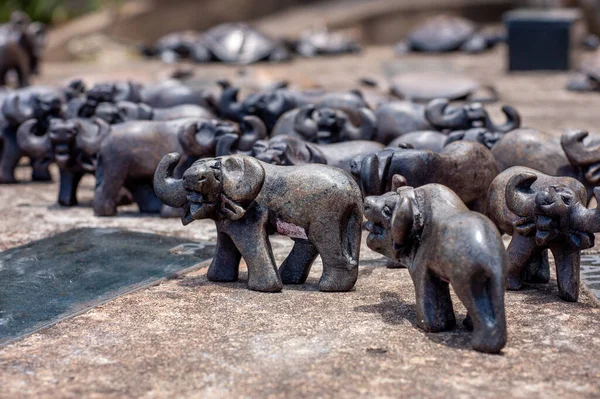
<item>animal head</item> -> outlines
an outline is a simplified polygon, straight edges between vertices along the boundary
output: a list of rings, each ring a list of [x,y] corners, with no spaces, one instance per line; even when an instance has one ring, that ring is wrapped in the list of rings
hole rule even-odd
[[[167,205],[175,207],[183,207],[185,211],[181,221],[185,226],[195,220],[210,218],[216,220],[226,219],[237,220],[245,216],[247,210],[260,192],[264,182],[265,172],[259,161],[248,156],[238,155],[219,158],[212,158],[197,160],[191,167],[185,171],[182,179],[173,179],[172,174],[180,158],[180,154],[173,153],[165,155],[157,167],[154,178],[154,190],[160,200]]]
[[[561,145],[567,157],[572,165],[580,167],[584,170],[585,177],[588,182],[596,186],[600,181],[600,140],[596,137],[590,137],[587,131],[574,130],[566,133],[561,136]]]
[[[56,161],[59,168],[65,168],[78,163],[85,168],[94,169],[94,165],[83,164],[79,156],[83,153],[88,159],[95,157],[102,141],[110,132],[110,127],[103,121],[96,119],[91,121],[79,120],[66,120],[55,118],[50,120],[48,130],[44,135],[37,135],[35,120],[28,120],[20,126],[17,132],[17,138],[19,145],[25,153],[34,158],[38,158],[51,153]]]
[[[312,143],[308,143],[299,138],[292,136],[283,135],[276,136],[268,140],[261,140],[256,142],[253,148],[254,157],[264,162],[279,165],[300,165],[310,163],[327,163],[325,156],[319,148]]]
[[[394,190],[378,196],[368,196],[364,202],[364,214],[367,219],[366,228],[369,232],[367,239],[367,244],[369,248],[384,255],[397,260],[410,255],[418,243],[418,236],[422,229],[423,222],[415,196],[415,189],[406,186],[406,180],[397,174],[394,178]]]
[[[504,133],[497,132],[491,131],[486,128],[473,128],[466,130],[460,130],[451,132],[443,145],[445,146],[453,142],[463,140],[461,141],[477,142],[484,145],[490,149],[504,136]]]
[[[579,250],[594,247],[594,233],[600,231],[600,209],[586,209],[586,191],[582,184],[571,178],[554,179],[533,185],[539,177],[534,173],[520,173],[511,177],[506,186],[506,204],[509,210],[521,218],[515,222],[514,228],[517,233],[524,236],[535,236],[536,244],[540,246],[546,246],[558,242],[565,242],[575,249]],[[596,187],[593,192],[596,199],[600,199],[600,188]]]
[[[121,101],[116,103],[107,102],[103,102],[97,105],[94,115],[99,118],[110,124],[120,123],[132,120],[151,120],[153,116],[153,109],[148,105],[141,103],[136,103],[125,101]]]
[[[329,107],[317,107],[314,105],[310,104],[300,108],[294,118],[294,131],[301,135],[307,141],[318,143],[333,143],[351,140],[370,140],[375,133],[376,127],[376,118],[373,112],[367,108],[360,108],[357,113],[360,119],[360,123],[356,126],[352,124],[348,115],[343,110]]]

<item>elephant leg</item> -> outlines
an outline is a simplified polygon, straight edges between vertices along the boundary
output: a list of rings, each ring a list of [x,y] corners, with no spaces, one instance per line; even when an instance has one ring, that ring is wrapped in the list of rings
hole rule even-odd
[[[230,236],[233,242],[246,262],[248,270],[248,289],[264,292],[278,292],[282,290],[283,286],[276,266],[275,261],[264,223],[257,221],[255,226],[251,226],[244,224],[239,224],[237,229],[231,229]]]
[[[546,249],[534,255],[526,267],[525,274],[525,282],[535,284],[547,284],[550,280],[550,273],[548,257],[548,250]]]
[[[50,159],[48,158],[43,158],[39,159],[31,159],[32,173],[32,181],[39,181],[44,182],[51,181],[52,179],[49,169]]]
[[[23,155],[16,142],[16,139],[6,132],[3,132],[2,152],[0,156],[0,184],[17,183],[14,175],[14,171]]]
[[[84,173],[71,171],[72,170],[60,169],[60,183],[58,199],[58,203],[63,206],[73,206],[77,204],[76,192],[80,181]]]
[[[307,240],[301,239],[294,239],[294,245],[290,253],[280,267],[279,271],[283,284],[303,284],[306,280],[309,274],[312,265],[318,254],[317,248]]]
[[[126,184],[126,188],[130,191],[132,196],[134,200],[137,204],[141,213],[159,213],[163,205],[154,192],[153,188],[152,183],[148,182],[138,182],[131,184]]]
[[[507,250],[509,261],[509,265],[507,277],[507,290],[520,290],[524,281],[526,267],[531,261],[531,260],[541,249],[535,245],[535,237],[525,237],[515,234],[512,238]]]
[[[482,270],[476,273],[467,280],[463,279],[451,281],[453,289],[460,300],[467,309],[468,313],[464,323],[467,328],[473,331],[472,345],[475,350],[488,353],[497,353],[505,346],[507,338],[504,303],[504,286],[501,276],[489,276]]]
[[[417,326],[427,332],[438,332],[450,330],[455,326],[456,322],[448,283],[442,280],[428,269],[426,265],[420,264],[414,271],[412,277],[415,289],[417,322]]]
[[[127,174],[127,168],[125,165],[118,167],[114,164],[110,165],[106,168],[101,156],[99,157],[96,172],[96,187],[93,202],[93,207],[95,215],[100,216],[112,216],[117,214],[117,202],[123,186],[124,186]]]
[[[207,274],[208,280],[218,282],[228,282],[237,281],[238,277],[241,254],[238,250],[230,237],[226,233],[219,232],[217,238],[217,243],[215,255],[209,268]]]
[[[563,300],[571,302],[577,302],[579,294],[580,272],[580,251],[572,249],[566,245],[565,246],[555,247],[551,248],[555,261],[559,295]]]

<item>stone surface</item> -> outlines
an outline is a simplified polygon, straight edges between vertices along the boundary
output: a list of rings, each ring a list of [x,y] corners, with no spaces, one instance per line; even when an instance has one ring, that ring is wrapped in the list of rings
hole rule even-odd
[[[0,396],[9,397],[252,397],[462,397],[467,398],[596,397],[600,396],[600,308],[583,292],[578,303],[565,303],[558,298],[555,276],[549,284],[506,294],[508,342],[501,355],[484,355],[470,349],[470,334],[462,327],[447,333],[427,334],[415,327],[415,294],[406,269],[386,269],[384,260],[362,244],[359,281],[353,291],[345,293],[321,293],[316,286],[322,270],[318,260],[305,286],[286,286],[281,294],[265,294],[247,290],[245,272],[238,283],[214,283],[206,281],[206,268],[117,299],[0,349]],[[306,86],[321,84],[330,89],[349,89],[359,76],[380,73],[384,65],[394,64],[408,70],[455,70],[472,75],[485,84],[494,83],[500,90],[501,102],[516,106],[525,124],[559,135],[568,127],[595,130],[600,121],[598,95],[565,92],[566,74],[505,74],[503,48],[477,56],[459,54],[437,57],[411,55],[398,59],[391,48],[369,48],[363,56],[303,60],[283,65],[260,65],[246,69],[249,81],[287,78]],[[86,176],[81,184],[80,205],[66,210],[55,205],[58,183],[0,186],[0,250],[4,250],[78,226],[116,227],[181,237],[187,240],[215,240],[214,223],[200,221],[184,228],[176,218],[167,220],[138,213],[134,205],[122,210],[117,218],[93,218],[90,205],[94,181]],[[165,67],[157,62],[131,62],[112,66],[87,64],[45,64],[41,82],[60,82],[76,74],[90,80],[135,78],[150,81],[164,75]],[[238,68],[212,65],[194,68],[200,78],[235,77]],[[291,240],[276,236],[272,241],[277,262],[281,262],[291,248]],[[453,296],[459,326],[467,312]],[[495,119],[501,116],[499,105],[489,105]],[[24,178],[30,171],[19,167],[19,178]]]

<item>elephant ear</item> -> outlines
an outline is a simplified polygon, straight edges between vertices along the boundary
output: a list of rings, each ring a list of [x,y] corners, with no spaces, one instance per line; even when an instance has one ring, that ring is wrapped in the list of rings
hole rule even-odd
[[[412,230],[414,221],[414,213],[412,201],[407,197],[402,197],[399,203],[394,210],[391,219],[391,236],[393,241],[394,247],[401,247],[406,245]]]
[[[237,155],[225,157],[222,163],[221,168],[222,199],[221,210],[224,215],[232,220],[237,220],[241,218],[245,215],[247,208],[254,200],[261,190],[265,179],[265,172],[259,161],[249,156]]]

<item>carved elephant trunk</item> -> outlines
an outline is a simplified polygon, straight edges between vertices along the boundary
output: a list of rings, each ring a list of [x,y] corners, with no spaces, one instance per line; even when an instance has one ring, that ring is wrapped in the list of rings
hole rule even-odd
[[[184,187],[183,179],[177,179],[173,178],[173,173],[180,159],[180,155],[177,153],[169,153],[162,158],[156,170],[153,181],[154,191],[158,198],[165,204],[172,207],[177,208],[183,207],[187,201],[187,194]]]

